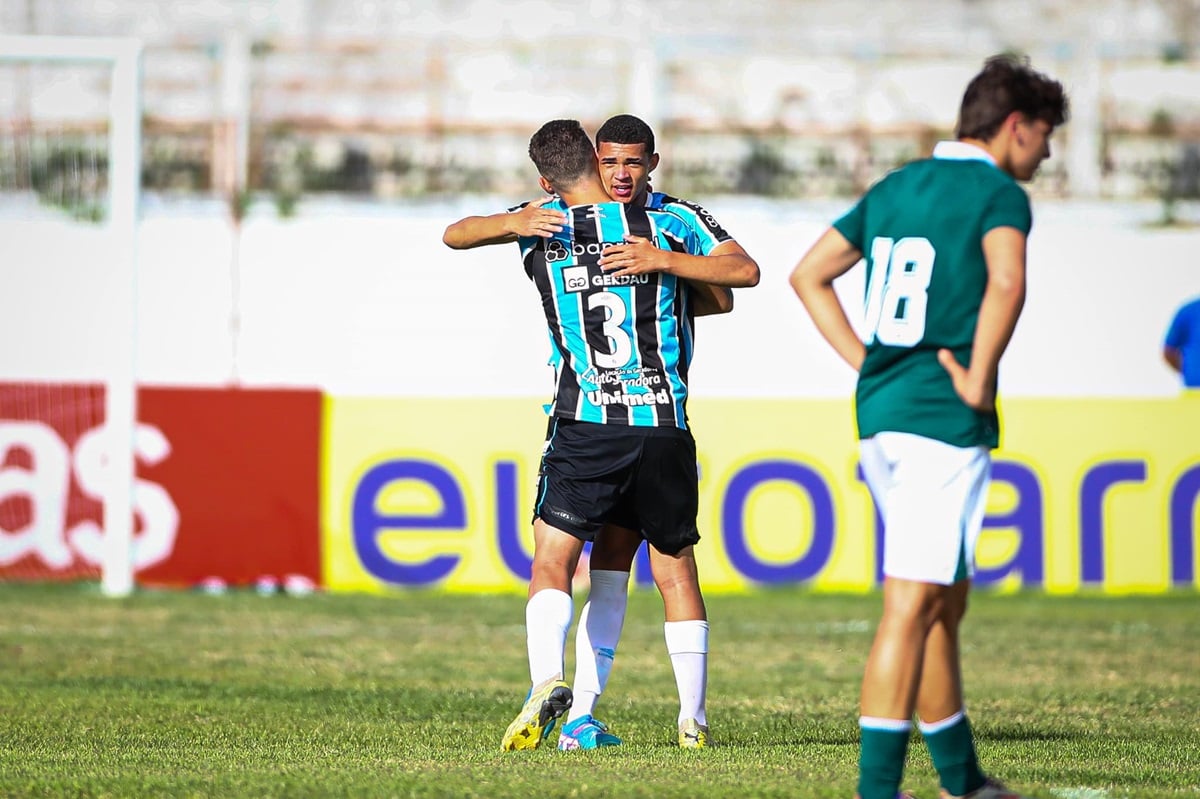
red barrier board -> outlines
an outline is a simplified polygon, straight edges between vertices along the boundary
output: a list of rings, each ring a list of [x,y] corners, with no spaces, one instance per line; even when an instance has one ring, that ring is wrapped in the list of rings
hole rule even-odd
[[[169,456],[151,465],[139,464],[142,479],[165,487],[178,510],[179,525],[172,552],[163,561],[137,571],[138,583],[185,585],[216,577],[230,585],[249,584],[264,576],[281,581],[294,574],[317,583],[320,575],[319,537],[319,461],[322,397],[314,390],[265,390],[145,388],[139,392],[139,421],[160,429],[172,448]]]
[[[138,395],[139,409],[135,445],[138,474],[134,492],[135,526],[133,553],[135,576],[138,585],[191,586],[212,578],[234,587],[265,579],[317,584],[320,576],[319,490],[322,395],[315,390],[255,390],[187,388],[142,388]],[[92,384],[0,383],[0,579],[97,579],[102,555],[100,487],[104,467],[103,386]]]
[[[104,387],[100,384],[0,382],[0,579],[34,580],[57,579],[97,579],[100,575],[98,546],[102,507],[95,491],[89,491],[99,477],[97,460],[87,454],[95,451],[96,434],[104,418]]]

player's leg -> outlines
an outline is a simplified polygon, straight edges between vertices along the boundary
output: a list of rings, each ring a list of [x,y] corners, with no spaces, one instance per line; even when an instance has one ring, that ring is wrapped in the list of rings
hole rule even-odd
[[[642,541],[640,534],[630,529],[607,523],[593,543],[590,561],[590,589],[576,632],[576,668],[572,686],[574,701],[559,740],[559,749],[594,748],[621,744],[619,739],[594,717],[596,705],[606,687],[613,666],[627,608],[629,579],[633,560]]]
[[[502,739],[502,750],[507,751],[537,747],[572,703],[572,693],[563,679],[563,662],[567,634],[573,614],[570,580],[584,545],[581,538],[551,526],[539,518],[534,521],[535,552],[526,611],[526,635],[531,687],[521,710],[508,727]]]
[[[583,540],[569,533],[551,526],[541,519],[534,521],[535,554],[533,559],[526,611],[526,621],[531,682],[535,685],[551,678],[562,679],[566,635],[573,616],[573,602],[571,594],[571,580],[583,548]]]
[[[860,710],[860,772],[858,792],[862,799],[893,799],[899,791],[922,670],[926,635],[943,606],[945,586],[887,576],[884,582],[884,608],[869,654],[863,677]]]
[[[974,570],[974,553],[986,505],[986,494],[990,479],[990,453],[978,452],[949,483],[963,496],[961,520],[963,535],[962,558],[944,612],[931,631],[926,643],[925,666],[917,707],[921,730],[940,778],[943,797],[971,797],[975,799],[1021,799],[997,782],[986,778],[978,762],[973,734],[964,706],[959,641],[959,631],[967,609],[969,591]]]
[[[571,582],[585,541],[593,540],[614,504],[618,491],[603,478],[610,462],[629,455],[610,441],[596,440],[598,425],[551,420],[540,467],[537,497],[534,510],[534,554],[526,613],[527,650],[532,687],[521,711],[503,735],[502,749],[536,748],[572,703],[571,690],[563,680],[565,644],[573,613]]]
[[[964,579],[951,587],[941,616],[932,628],[926,640],[924,665],[917,703],[920,730],[931,755],[943,789],[954,796],[964,796],[984,785],[985,779],[977,760],[971,729],[964,709],[959,648],[959,628],[966,609],[970,580]]]
[[[864,799],[893,799],[898,791],[925,661],[927,639],[952,602],[957,571],[963,556],[961,509],[963,498],[945,488],[975,453],[916,436],[889,432],[861,442],[860,451],[864,475],[885,520],[884,563],[884,609],[865,668],[862,690],[859,794]]]
[[[689,432],[679,430],[646,440],[638,474],[636,510],[643,534],[648,543],[653,576],[664,603],[664,635],[675,675],[680,704],[677,727],[680,745],[689,748],[702,748],[708,744],[708,724],[706,707],[709,631],[706,609],[700,589],[694,547],[700,538],[696,525],[698,509],[698,475],[694,440]]]
[[[679,695],[678,738],[680,746],[698,749],[708,744],[708,613],[701,594],[694,547],[700,539],[696,518],[700,505],[700,472],[696,464],[696,442],[685,429],[665,429],[645,440],[637,472],[635,508],[642,532],[649,546],[650,564],[665,613],[664,632]]]
[[[664,634],[675,677],[680,704],[677,722],[679,744],[686,748],[702,748],[708,745],[708,724],[706,707],[709,631],[706,609],[700,589],[693,545],[689,545],[676,553],[666,553],[650,546],[651,565],[656,585],[664,601]]]
[[[576,668],[573,684],[575,699],[569,720],[592,714],[610,676],[626,613],[631,563],[642,540],[640,535],[632,530],[607,524],[593,543],[589,572],[591,587],[575,634]]]

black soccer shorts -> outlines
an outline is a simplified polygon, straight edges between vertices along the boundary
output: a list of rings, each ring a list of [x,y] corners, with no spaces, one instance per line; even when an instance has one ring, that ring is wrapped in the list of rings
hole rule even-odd
[[[608,425],[562,419],[551,419],[541,462],[533,517],[585,541],[592,541],[606,521],[637,531],[656,549],[671,556],[700,540],[696,522],[698,511],[698,472],[695,443],[690,431],[675,428]]]

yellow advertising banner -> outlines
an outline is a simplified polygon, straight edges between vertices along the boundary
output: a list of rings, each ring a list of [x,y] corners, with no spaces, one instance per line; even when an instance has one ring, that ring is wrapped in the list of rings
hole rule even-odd
[[[532,552],[531,511],[546,420],[539,402],[523,399],[326,398],[322,486],[323,582],[332,590],[377,592],[422,587],[462,592],[524,591]],[[993,481],[978,556],[977,584],[995,589],[1040,588],[1053,592],[1151,593],[1198,586],[1197,532],[1200,528],[1200,395],[1173,399],[1012,399],[1002,405],[1002,448],[994,452]],[[823,591],[867,591],[881,581],[878,543],[884,533],[859,472],[851,404],[842,400],[695,399],[689,406],[701,470],[698,560],[705,591],[740,591],[763,585],[798,583]],[[644,552],[634,566],[637,584],[652,584]]]

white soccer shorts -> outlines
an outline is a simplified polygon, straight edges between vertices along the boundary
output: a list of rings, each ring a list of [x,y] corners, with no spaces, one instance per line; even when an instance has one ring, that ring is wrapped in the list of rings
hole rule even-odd
[[[883,570],[886,577],[948,585],[975,574],[974,551],[981,530],[991,472],[990,449],[983,447],[957,447],[940,441],[908,433],[884,432],[860,441],[860,458],[864,477],[885,523]]]

